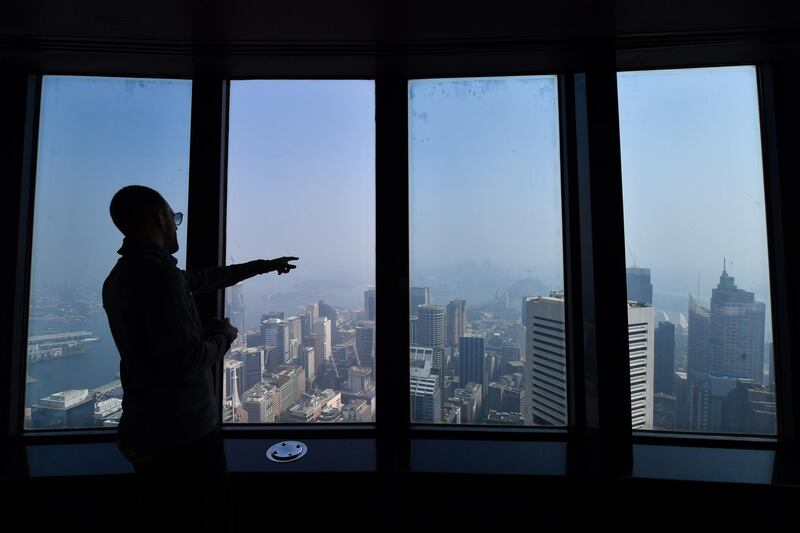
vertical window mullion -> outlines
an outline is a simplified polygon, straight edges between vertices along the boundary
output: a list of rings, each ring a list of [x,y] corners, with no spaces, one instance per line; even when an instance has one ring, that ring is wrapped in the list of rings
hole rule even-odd
[[[376,289],[376,317],[380,326],[376,333],[376,360],[376,385],[380,406],[376,414],[378,468],[385,471],[402,471],[408,469],[410,416],[409,411],[409,377],[408,364],[409,342],[408,310],[409,294],[409,239],[407,78],[394,76],[376,79]]]
[[[192,91],[189,189],[186,262],[186,270],[224,265],[227,151],[228,81],[213,77],[193,79]],[[195,296],[200,315],[204,317],[218,317],[222,315],[224,303],[223,291],[219,291]],[[215,369],[215,382],[218,395],[221,390],[221,363]]]
[[[800,332],[796,326],[797,322],[800,287],[792,273],[800,269],[800,255],[795,244],[800,238],[794,212],[797,195],[796,175],[800,165],[795,145],[795,131],[800,112],[796,97],[796,90],[800,85],[800,78],[794,62],[779,60],[770,65],[760,66],[758,74],[765,188],[765,203],[767,214],[767,230],[772,302],[774,347],[773,351],[776,388],[777,425],[779,444],[775,470],[776,482],[796,482],[795,468],[786,468],[784,461],[795,464],[796,459],[788,456],[796,454],[800,411],[800,395],[793,392],[800,389],[800,377],[796,347],[800,345]]]
[[[600,38],[586,43],[584,70],[575,76],[575,98],[578,216],[580,238],[582,327],[584,358],[586,440],[583,448],[588,455],[584,463],[593,469],[589,474],[617,476],[629,474],[632,468],[631,415],[627,329],[623,210],[615,56],[613,40]]]

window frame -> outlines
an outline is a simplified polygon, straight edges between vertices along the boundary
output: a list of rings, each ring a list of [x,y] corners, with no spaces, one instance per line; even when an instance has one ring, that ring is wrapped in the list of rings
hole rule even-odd
[[[139,72],[121,72],[113,50],[99,64],[73,57],[75,67],[66,73],[62,56],[46,74],[85,74],[185,78],[193,79],[190,158],[189,209],[208,207],[215,216],[204,230],[196,224],[202,217],[191,218],[187,238],[187,269],[224,263],[228,82],[233,79],[375,79],[376,118],[376,284],[383,288],[376,307],[382,319],[381,335],[376,336],[376,351],[387,337],[409,346],[405,311],[409,289],[408,261],[397,261],[392,241],[408,242],[408,160],[407,81],[425,77],[502,76],[545,73],[558,75],[565,283],[568,338],[570,425],[568,429],[473,427],[419,427],[410,425],[407,360],[400,356],[376,366],[376,384],[383,399],[374,426],[279,426],[224,427],[225,440],[294,438],[369,439],[376,447],[376,471],[414,472],[410,451],[416,442],[460,440],[472,450],[465,462],[480,460],[483,441],[525,441],[533,454],[539,444],[554,441],[565,443],[567,476],[624,477],[633,475],[634,449],[641,445],[776,451],[775,479],[797,483],[797,474],[784,464],[795,456],[799,394],[791,393],[800,380],[800,371],[792,372],[791,347],[800,345],[800,333],[790,328],[798,314],[795,296],[800,290],[788,275],[800,265],[800,259],[788,244],[797,230],[791,225],[789,191],[793,190],[788,176],[800,168],[800,161],[792,154],[790,118],[776,115],[776,107],[800,116],[791,104],[791,90],[800,86],[800,77],[791,72],[793,52],[765,44],[760,34],[734,37],[603,36],[573,41],[494,43],[463,43],[445,48],[433,43],[419,45],[411,53],[403,46],[369,49],[361,56],[350,55],[346,46],[328,55],[321,49],[304,57],[300,48],[235,62],[231,67],[213,62],[198,74],[182,60],[138,63]],[[738,436],[637,433],[631,430],[627,358],[617,363],[601,355],[627,345],[627,324],[620,291],[610,301],[620,301],[619,312],[601,314],[598,303],[625,285],[620,159],[616,90],[617,70],[756,64],[758,79],[774,330],[778,428],[777,438],[755,438]],[[45,431],[34,434],[22,431],[25,347],[41,73],[44,64],[14,77],[8,107],[20,106],[2,131],[23,139],[4,166],[19,179],[19,215],[8,227],[9,242],[17,242],[13,289],[9,296],[10,354],[1,377],[11,385],[2,431],[23,458],[14,465],[16,476],[25,477],[25,446],[48,444],[114,443],[115,429]],[[221,292],[197,303],[201,309],[221,312],[224,301]],[[621,230],[601,245],[597,229],[608,230],[611,226]],[[201,229],[218,235],[217,239],[200,239]],[[608,180],[609,190],[590,186]]]

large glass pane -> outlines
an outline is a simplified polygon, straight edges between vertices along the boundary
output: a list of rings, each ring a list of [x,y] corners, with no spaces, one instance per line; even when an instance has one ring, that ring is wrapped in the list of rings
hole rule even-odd
[[[108,208],[112,197],[124,185],[139,184],[157,189],[177,211],[187,212],[191,92],[191,81],[57,76],[43,77],[36,180],[25,402],[25,427],[29,429],[115,427],[122,413],[118,355],[101,302],[102,283],[117,260],[122,237],[111,221]],[[179,230],[179,265],[185,261],[185,233]]]
[[[298,256],[297,268],[285,276],[269,274],[252,278],[226,291],[226,314],[241,332],[224,362],[223,419],[228,423],[317,422],[372,422],[375,415],[374,369],[375,365],[375,102],[373,81],[256,80],[231,82],[227,226],[227,261],[237,263],[259,258]]]
[[[557,76],[524,76],[520,77],[414,80],[409,83],[410,244],[411,254],[410,327],[411,420],[420,423],[566,426],[567,422],[566,355],[562,252]]]
[[[723,433],[775,434],[776,424],[767,240],[756,69],[752,66],[651,71],[619,73],[618,79],[627,269],[628,305],[633,428]]]

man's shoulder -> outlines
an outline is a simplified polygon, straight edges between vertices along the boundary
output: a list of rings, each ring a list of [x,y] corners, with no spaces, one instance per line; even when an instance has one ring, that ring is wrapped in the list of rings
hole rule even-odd
[[[183,271],[172,264],[161,261],[151,256],[140,256],[136,257],[121,257],[104,282],[104,290],[114,286],[134,286],[146,291],[153,290],[161,290],[174,285],[182,286],[185,282]]]

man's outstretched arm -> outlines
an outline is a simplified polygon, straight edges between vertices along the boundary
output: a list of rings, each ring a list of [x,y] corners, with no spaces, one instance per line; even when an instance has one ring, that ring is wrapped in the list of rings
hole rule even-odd
[[[183,272],[190,289],[194,293],[208,292],[228,287],[254,276],[275,271],[279,274],[284,274],[297,267],[289,262],[299,260],[297,257],[290,256],[267,260],[262,259],[221,267],[213,267]]]

